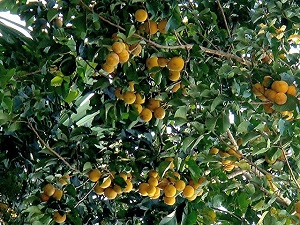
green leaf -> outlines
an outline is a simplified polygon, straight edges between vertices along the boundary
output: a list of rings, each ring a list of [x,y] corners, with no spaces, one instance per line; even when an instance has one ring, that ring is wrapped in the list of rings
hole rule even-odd
[[[195,160],[191,159],[190,159],[184,163],[188,166],[188,170],[190,171],[191,177],[196,183],[198,180],[201,176],[201,171],[199,166],[196,162]]]
[[[187,107],[185,106],[180,106],[176,111],[174,117],[177,118],[181,118],[186,120],[187,111]]]
[[[183,214],[182,223],[180,224],[185,225],[192,225],[196,224],[198,214],[196,210],[194,210],[187,214],[185,211]]]
[[[71,90],[68,95],[64,100],[68,103],[70,103],[75,100],[79,93],[77,90]]]
[[[227,113],[222,113],[221,117],[219,117],[218,121],[217,119],[217,124],[219,127],[221,133],[225,133],[230,127],[231,126],[229,116]]]
[[[173,212],[165,217],[160,221],[159,225],[177,225],[176,215],[176,211],[173,211]]]
[[[51,86],[56,86],[54,87],[60,86],[61,86],[61,85],[63,81],[63,77],[59,76],[55,76],[51,81]]]
[[[290,96],[292,95],[287,94],[287,101],[286,103],[282,105],[275,104],[271,107],[276,111],[282,112],[285,111],[291,111],[295,110],[298,103],[298,101],[296,97],[294,96]]]
[[[209,131],[214,131],[217,121],[217,118],[207,118],[205,121],[205,125]]]
[[[163,161],[159,164],[158,169],[158,173],[160,177],[163,177],[164,175],[170,167],[170,166],[172,162],[167,161]]]
[[[224,97],[220,95],[216,97],[213,101],[211,106],[211,110],[209,111],[214,111],[217,106],[224,102],[223,98]]]

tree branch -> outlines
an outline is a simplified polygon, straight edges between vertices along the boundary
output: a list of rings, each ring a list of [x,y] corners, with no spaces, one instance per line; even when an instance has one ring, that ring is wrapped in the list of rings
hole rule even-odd
[[[74,208],[75,208],[81,203],[84,201],[84,198],[85,200],[92,191],[93,191],[96,186],[97,186],[98,182],[95,182],[95,183],[89,191],[75,204]]]
[[[241,222],[245,222],[246,224],[250,224],[246,219],[238,216],[231,212],[230,211],[215,207],[210,207],[213,209],[221,212],[222,213],[228,214],[229,215],[237,219]]]

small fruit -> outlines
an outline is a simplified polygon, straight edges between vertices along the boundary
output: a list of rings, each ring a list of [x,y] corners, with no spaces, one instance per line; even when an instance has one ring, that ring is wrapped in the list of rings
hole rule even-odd
[[[113,52],[111,53],[109,53],[106,57],[106,64],[112,66],[112,67],[116,66],[119,62],[119,58],[118,54],[117,54]],[[119,42],[114,42],[117,43]]]
[[[139,93],[136,94],[136,99],[134,103],[140,104],[144,104],[145,102],[145,97],[143,96]]]
[[[105,72],[110,73],[114,72],[115,68],[115,67],[110,65],[106,63],[104,63],[103,65],[102,63],[102,68]]]
[[[274,102],[279,105],[282,105],[286,103],[287,99],[287,95],[284,93],[280,92],[276,94]]]
[[[119,53],[118,54],[119,58],[119,62],[121,63],[125,63],[129,60],[129,56],[130,56],[128,51],[125,49],[123,50]]]
[[[160,23],[159,21],[157,25],[159,32],[161,32],[162,34],[166,34],[167,33],[166,28],[167,21],[168,20],[164,19],[160,21]]]
[[[121,186],[115,184],[113,187],[113,189],[118,195],[122,194],[123,191],[122,190]]]
[[[175,57],[171,58],[167,65],[168,69],[172,71],[181,71],[184,67],[184,60],[182,58],[177,56],[178,57]]]
[[[174,93],[177,92],[181,87],[181,83],[179,83],[181,82],[177,83],[173,86],[171,90],[173,94]]]
[[[113,52],[118,54],[122,52],[125,48],[125,46],[123,42],[115,42],[112,44],[112,48]]]
[[[155,99],[149,99],[147,104],[147,108],[153,111],[155,111],[153,110],[157,108],[160,107],[160,101]]]
[[[163,57],[159,57],[158,60],[158,66],[161,67],[166,67],[169,61],[168,59]]]
[[[169,197],[164,196],[163,199],[165,204],[170,205],[174,205],[176,201],[176,200],[175,196]]]
[[[51,184],[46,184],[43,188],[44,193],[49,196],[49,197],[53,195],[55,191],[55,187]]]
[[[123,99],[123,94],[121,93],[122,89],[121,87],[117,87],[114,92],[115,96],[119,99],[123,100],[124,98]]]
[[[186,185],[184,181],[182,180],[179,180],[175,181],[175,188],[179,191],[183,191]]]
[[[143,22],[147,20],[148,16],[148,13],[143,9],[138,9],[135,13],[134,15],[135,19],[139,22]]]
[[[288,85],[285,81],[281,81],[281,80],[279,81],[274,81],[271,86],[271,87],[274,91],[279,92],[286,93],[288,89]]]
[[[257,83],[255,84],[254,84],[252,89],[254,94],[257,96],[261,96],[264,95],[264,87],[261,85],[263,84]]]
[[[171,197],[175,196],[176,192],[176,190],[175,186],[171,185],[173,184],[168,184],[163,190],[166,197]]]
[[[160,197],[160,188],[158,187],[156,187],[156,190],[154,194],[151,198],[152,199],[156,199]]]
[[[143,108],[141,104],[134,103],[133,106],[137,111],[139,115],[142,111],[143,109]]]
[[[146,23],[146,25],[145,29],[146,33],[151,34],[149,35],[153,35],[158,31],[157,24],[156,22],[152,20],[148,20]]]
[[[60,18],[56,18],[54,21],[54,22],[58,28],[61,28],[63,24],[63,22]]]
[[[142,50],[142,46],[139,44],[134,44],[130,46],[129,49],[132,55],[136,56],[140,55],[140,54]]]
[[[150,170],[148,173],[148,176],[151,177],[157,178],[158,176],[158,172],[154,170]]]
[[[63,192],[62,190],[58,189],[57,188],[52,196],[54,199],[59,200],[62,198]]]
[[[263,107],[266,113],[270,114],[274,112],[274,109],[272,108],[273,104],[271,103],[267,104],[263,104]]]
[[[300,213],[300,201],[297,201],[295,204],[295,211],[298,213]]]
[[[180,71],[169,71],[168,78],[169,80],[174,82],[178,81],[181,77]]]
[[[141,183],[139,186],[139,193],[143,196],[147,196],[148,194],[147,190],[149,185],[148,183]]]
[[[219,151],[219,149],[215,147],[212,147],[209,152],[210,154],[217,155]]]
[[[66,214],[61,214],[57,211],[55,212],[53,217],[56,223],[61,223],[65,222],[66,218]]]
[[[40,198],[42,202],[44,202],[48,201],[50,197],[46,194],[45,193],[41,193]]]
[[[159,66],[158,63],[158,57],[149,57],[151,58],[147,58],[146,61],[146,67],[150,70],[151,68]]]
[[[296,96],[297,92],[297,90],[295,86],[294,85],[290,85],[289,87],[288,85],[288,89],[286,93],[287,94],[294,96]]]
[[[132,104],[134,103],[136,99],[136,94],[135,96],[134,92],[130,91],[126,91],[123,95],[124,102],[128,104]]]
[[[123,188],[123,192],[127,193],[131,191],[133,189],[133,185],[131,181],[129,180],[124,181],[126,182],[126,185],[124,189]]]
[[[70,179],[70,178],[69,174],[66,174],[64,175],[57,181],[63,185],[67,185]]]
[[[94,169],[90,171],[88,175],[89,179],[93,182],[97,182],[100,178],[101,177],[101,173],[98,169]]]
[[[150,184],[149,185],[147,188],[147,193],[149,197],[153,197],[154,196],[156,191],[156,187]]]
[[[267,100],[268,99],[272,102],[276,101],[275,100],[275,97],[277,93],[277,92],[271,89],[267,89],[267,91],[266,89],[264,94],[266,98],[267,96]]]
[[[103,194],[104,192],[104,188],[103,188],[98,185],[97,184],[94,188],[94,192],[99,195]]]
[[[116,198],[117,194],[117,193],[113,188],[109,187],[104,190],[104,194],[109,200],[114,199]]]
[[[223,169],[228,172],[232,171],[234,169],[235,165],[233,164],[228,164],[224,166]]]
[[[273,82],[273,78],[270,76],[266,76],[263,78],[262,85],[266,88],[270,88]]]
[[[148,184],[154,186],[155,188],[158,184],[158,180],[156,178],[152,177],[151,176],[148,180]]]
[[[159,119],[163,119],[165,116],[165,110],[161,107],[159,107],[155,109],[154,110],[153,114],[155,118]]]
[[[164,160],[170,162],[169,169],[173,169],[175,166],[173,160],[174,162],[174,159],[170,157],[168,157]]]
[[[107,178],[104,178],[103,182],[100,184],[99,185],[100,187],[105,189],[106,188],[107,188],[111,185],[112,181],[110,177],[105,177]]]
[[[152,113],[150,109],[146,108],[145,108],[141,111],[140,116],[141,120],[143,120],[145,122],[149,122],[152,118]]]
[[[183,191],[182,194],[185,196],[183,197],[189,198],[193,196],[195,191],[193,187],[190,185],[186,185],[186,186]]]

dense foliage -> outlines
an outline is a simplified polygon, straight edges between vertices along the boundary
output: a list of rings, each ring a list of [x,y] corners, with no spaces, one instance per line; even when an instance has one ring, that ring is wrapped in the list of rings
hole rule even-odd
[[[65,219],[66,224],[238,224],[298,224],[300,220],[299,190],[300,152],[299,100],[297,96],[299,77],[300,8],[297,0],[204,0],[198,1],[154,0],[49,0],[45,1],[1,0],[0,9],[20,16],[30,33],[30,38],[8,26],[3,17],[0,23],[0,72],[0,223],[13,224],[54,224]]]

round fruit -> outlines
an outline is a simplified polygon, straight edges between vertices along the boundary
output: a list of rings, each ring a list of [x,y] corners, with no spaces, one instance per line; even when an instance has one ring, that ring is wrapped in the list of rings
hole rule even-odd
[[[119,58],[118,54],[114,53],[109,53],[106,57],[106,64],[114,67],[115,66],[119,63]],[[118,43],[117,41],[116,43]]]
[[[100,178],[101,177],[101,173],[98,169],[94,169],[90,171],[88,175],[89,179],[93,182],[97,182]]]
[[[113,187],[113,189],[116,193],[120,195],[121,193],[122,195],[122,191],[123,192],[121,187],[120,186],[115,184]]]
[[[169,157],[164,160],[170,162],[171,162],[169,168],[169,169],[173,169],[175,167],[174,162],[173,164],[174,159],[170,157]]]
[[[171,197],[175,196],[176,192],[176,190],[175,186],[171,185],[173,184],[168,184],[163,190],[166,197]]]
[[[273,104],[271,103],[267,104],[263,104],[263,107],[266,113],[270,114],[274,112],[274,109],[272,108]]]
[[[262,85],[266,88],[270,88],[273,82],[273,78],[270,76],[266,76],[263,78]]]
[[[113,188],[109,187],[110,188],[106,188],[104,191],[104,194],[107,198],[111,200],[111,199],[115,199],[117,195],[117,193]]]
[[[274,81],[271,86],[271,87],[274,91],[279,92],[286,93],[288,89],[288,84],[284,81]]]
[[[112,178],[108,177],[107,178],[106,177],[100,185],[99,184],[100,187],[106,189],[104,188],[108,188],[111,184],[112,182],[111,183],[111,179]]]
[[[40,198],[42,202],[44,202],[48,201],[50,197],[46,194],[45,193],[41,193]]]
[[[134,44],[130,46],[129,49],[132,55],[133,54],[135,56],[141,55],[140,54],[142,50],[142,46],[139,44]]]
[[[129,52],[125,49],[123,50],[119,53],[118,54],[119,58],[119,62],[122,63],[124,63],[128,61],[129,59]]]
[[[104,188],[103,188],[98,185],[97,184],[94,188],[94,192],[99,195],[103,194],[104,192]]]
[[[212,147],[209,152],[210,154],[217,155],[219,151],[219,149],[215,147]]]
[[[150,71],[151,68],[159,66],[158,63],[158,57],[150,57],[152,58],[147,58],[146,61],[146,66]]]
[[[158,31],[157,24],[155,21],[150,20],[149,19],[146,23],[145,31],[151,35],[153,35]]]
[[[141,104],[134,103],[133,106],[135,108],[139,114],[142,112],[143,108]]]
[[[158,172],[154,170],[152,170],[148,172],[148,176],[151,177],[157,178],[158,176]]]
[[[148,180],[148,184],[156,187],[158,184],[158,180],[156,178],[152,177],[151,176]]]
[[[126,193],[130,192],[133,188],[133,185],[131,181],[129,180],[124,181],[126,182],[126,185],[124,189],[122,190]]]
[[[134,103],[136,99],[136,94],[135,96],[134,92],[130,91],[126,91],[123,95],[124,102],[128,104],[132,104]]]
[[[186,185],[184,181],[182,180],[179,180],[175,181],[175,188],[179,191],[183,191]]]
[[[172,91],[174,93],[178,91],[180,89],[181,85],[180,83],[176,83],[172,88],[171,92]]]
[[[170,205],[174,205],[176,201],[176,200],[175,196],[169,197],[164,196],[163,199],[165,204]]]
[[[180,71],[169,71],[168,78],[169,80],[174,82],[178,81],[181,77]]]
[[[148,194],[147,190],[149,185],[148,183],[141,183],[139,186],[139,193],[143,196],[147,196]]]
[[[59,200],[62,198],[63,192],[62,190],[58,189],[57,188],[52,196],[54,199]]]
[[[62,27],[63,23],[63,22],[60,18],[56,18],[54,21],[57,27],[60,28]]]
[[[186,185],[186,186],[183,191],[182,194],[187,198],[189,198],[193,196],[195,191],[193,187],[190,185]]]
[[[112,45],[112,50],[115,51],[113,52],[118,54],[121,53],[125,48],[125,46],[123,42],[114,42]]]
[[[184,60],[180,57],[174,57],[172,58],[171,58],[167,65],[167,67],[170,69],[168,70],[175,71],[181,71],[184,67]]]
[[[134,92],[135,91],[134,86],[134,82],[133,81],[129,81],[128,84],[130,91]]]
[[[65,222],[66,218],[66,214],[62,214],[62,215],[57,211],[55,212],[53,217],[56,223],[61,223]]]
[[[287,95],[284,93],[280,92],[276,94],[274,102],[279,105],[282,105],[286,103],[287,99]]]
[[[194,195],[188,198],[186,198],[190,201],[192,201],[196,199],[198,195],[196,194],[194,194]]]
[[[159,21],[157,25],[159,32],[160,32],[164,34],[166,34],[167,33],[166,28],[167,21],[168,20],[164,19],[160,21],[160,23]]]
[[[43,188],[44,193],[49,196],[49,197],[53,195],[56,189],[55,188],[52,184],[46,184]]]
[[[134,15],[135,19],[139,22],[143,22],[147,20],[148,16],[148,13],[143,9],[138,9],[135,13]]]
[[[153,197],[154,196],[156,191],[156,187],[154,186],[149,184],[149,186],[147,188],[147,193],[149,197]]]
[[[70,178],[69,174],[66,174],[64,175],[58,180],[60,184],[61,183],[63,185],[67,185],[70,179]]]
[[[152,118],[152,113],[150,109],[146,108],[145,108],[141,111],[140,116],[141,120],[143,120],[145,122],[149,122]]]
[[[277,92],[271,89],[267,89],[267,91],[266,89],[264,94],[266,98],[267,96],[267,100],[268,99],[273,102],[275,101],[275,97],[277,93]]]
[[[254,94],[257,96],[260,96],[264,94],[264,87],[261,85],[263,84],[257,83],[255,84],[254,84],[252,89]]]
[[[163,119],[165,116],[165,110],[161,107],[159,107],[153,110],[155,111],[153,113],[155,118],[159,119]]]
[[[160,197],[160,188],[158,187],[156,187],[156,190],[154,194],[151,198],[152,199],[156,199]]]
[[[157,61],[158,61],[158,66],[161,67],[166,67],[169,61],[168,59],[163,57],[159,57]]]
[[[288,89],[286,93],[287,94],[294,96],[296,96],[297,92],[297,90],[295,86],[294,85],[290,85],[289,87],[288,85]]]
[[[103,65],[102,63],[102,68],[105,72],[110,73],[114,72],[115,68],[115,67],[110,65],[106,63],[104,63]]]
[[[155,111],[153,110],[157,108],[160,107],[160,101],[155,99],[149,99],[147,104],[147,108],[153,111]]]
[[[297,201],[295,204],[295,211],[298,213],[300,213],[300,201]]]
[[[233,164],[229,164],[225,165],[223,169],[228,172],[232,171],[234,169],[235,165]]]
[[[122,89],[121,87],[117,87],[114,92],[115,96],[119,99],[123,100],[124,98],[123,99],[123,94],[121,93]]]
[[[137,92],[136,97],[135,103],[140,104],[144,104],[145,102],[145,97],[141,97],[143,96],[139,93],[138,94]]]

